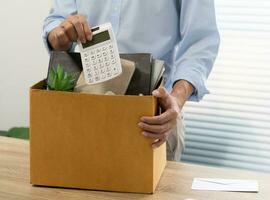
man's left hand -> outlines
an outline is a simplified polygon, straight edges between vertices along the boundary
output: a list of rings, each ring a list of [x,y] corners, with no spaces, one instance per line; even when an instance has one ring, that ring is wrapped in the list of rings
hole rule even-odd
[[[157,97],[159,104],[164,111],[163,113],[157,116],[151,117],[145,116],[141,117],[140,121],[138,125],[143,131],[142,134],[147,137],[154,139],[152,146],[153,148],[157,148],[165,142],[172,132],[176,127],[177,119],[181,114],[181,110],[189,96],[193,93],[194,89],[192,85],[188,81],[182,80],[176,83],[173,90],[171,94],[163,87],[158,88],[158,89],[152,92],[153,96]]]
[[[157,97],[158,99],[159,104],[164,111],[165,109],[165,112],[160,115],[152,117],[147,117],[145,116],[140,119],[142,121],[137,125],[143,130],[142,134],[147,137],[153,138],[155,140],[153,144],[152,145],[153,148],[156,148],[163,144],[176,126],[177,118],[179,114],[180,116],[180,110],[176,97],[175,97],[167,92],[167,91],[164,87],[160,87],[160,88],[154,91],[153,92],[153,96]]]

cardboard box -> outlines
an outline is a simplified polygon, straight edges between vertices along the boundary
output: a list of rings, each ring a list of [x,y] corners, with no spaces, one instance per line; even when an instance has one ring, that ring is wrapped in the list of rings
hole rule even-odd
[[[141,116],[151,116],[155,115],[157,107],[156,99],[152,96],[114,96],[96,95],[68,92],[49,91],[44,88],[45,81],[41,81],[32,87],[30,91],[30,179],[32,184],[36,185],[112,191],[143,193],[153,193],[157,185],[166,164],[166,147],[164,143],[160,148],[153,150],[151,147],[152,140],[144,137],[141,133],[142,132],[137,125]]]

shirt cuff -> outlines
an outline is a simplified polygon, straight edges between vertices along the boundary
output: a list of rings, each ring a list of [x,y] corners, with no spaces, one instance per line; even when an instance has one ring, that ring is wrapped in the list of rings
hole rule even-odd
[[[43,41],[48,52],[50,52],[52,49],[48,41],[48,34],[55,28],[60,25],[60,23],[64,20],[57,20],[53,21],[46,25],[43,30]]]
[[[209,94],[209,92],[206,87],[205,82],[204,75],[200,74],[202,73],[193,68],[192,70],[188,70],[187,72],[180,71],[182,72],[176,72],[174,77],[173,79],[173,83],[180,80],[185,80],[192,84],[195,90],[188,100],[191,101],[200,101],[205,96],[203,95]]]

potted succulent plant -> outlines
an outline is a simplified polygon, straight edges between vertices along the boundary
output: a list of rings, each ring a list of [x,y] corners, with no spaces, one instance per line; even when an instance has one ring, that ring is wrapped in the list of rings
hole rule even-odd
[[[58,65],[50,68],[47,82],[48,88],[49,90],[66,91],[73,91],[77,81],[78,77],[77,73],[72,73],[65,71],[63,66],[59,64]]]

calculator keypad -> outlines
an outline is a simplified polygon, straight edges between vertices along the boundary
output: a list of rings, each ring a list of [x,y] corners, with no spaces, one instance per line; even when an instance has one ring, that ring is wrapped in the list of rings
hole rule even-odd
[[[93,49],[89,50],[84,50],[81,54],[83,57],[84,69],[84,73],[86,73],[87,82],[91,84],[98,82],[102,82],[108,80],[117,76],[121,73],[121,66],[118,66],[117,63],[113,46],[112,44],[107,44],[107,45]]]

